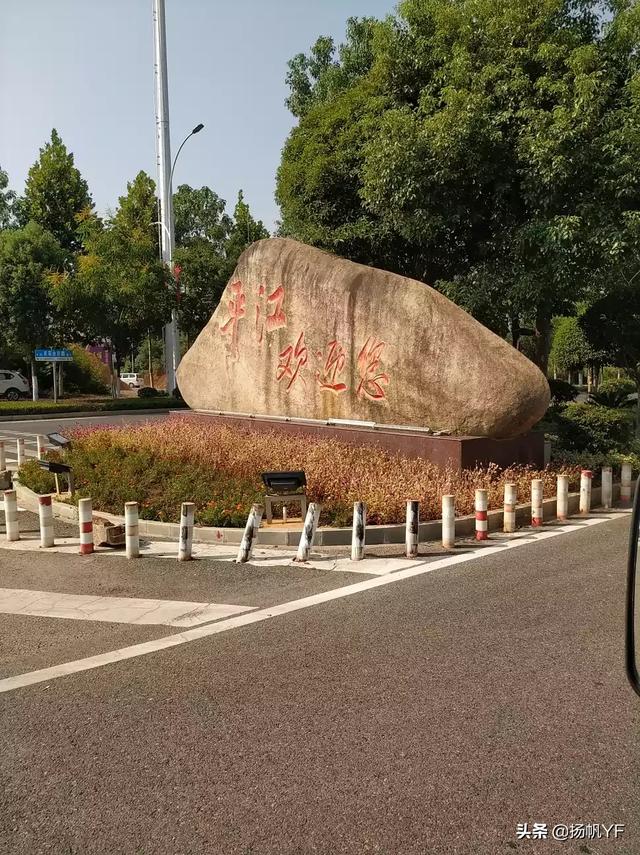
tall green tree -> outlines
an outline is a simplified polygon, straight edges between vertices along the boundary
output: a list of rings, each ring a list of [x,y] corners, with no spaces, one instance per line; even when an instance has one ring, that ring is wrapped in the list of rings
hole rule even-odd
[[[188,185],[180,185],[173,197],[174,208],[176,244],[175,259],[176,267],[179,271],[180,293],[179,317],[181,330],[186,336],[186,344],[190,343],[205,325],[216,307],[226,283],[226,246],[233,224],[225,209],[225,202],[210,187],[193,188]]]
[[[179,186],[173,196],[173,201],[175,228],[175,240],[177,246],[189,246],[201,241],[206,241],[222,254],[233,224],[231,219],[225,210],[225,201],[206,185],[197,189],[185,184]]]
[[[12,211],[12,206],[15,200],[16,196],[15,192],[8,188],[8,175],[0,166],[0,231],[11,226],[13,220]]]
[[[233,224],[225,244],[225,253],[227,260],[228,275],[230,276],[237,263],[240,254],[252,243],[269,237],[269,232],[264,226],[261,220],[255,220],[251,213],[249,206],[245,201],[243,191],[240,189],[233,215]]]
[[[61,268],[64,260],[64,251],[55,237],[36,223],[30,222],[23,228],[0,231],[0,315],[2,319],[3,347],[19,355],[27,365],[31,365],[34,401],[38,396],[33,350],[54,343],[61,343],[51,296],[50,276]]]
[[[637,268],[637,278],[632,277],[626,282],[600,298],[590,307],[580,319],[580,326],[587,340],[593,348],[601,349],[608,356],[611,363],[626,370],[635,383],[638,394],[636,417],[636,434],[640,439],[640,288],[638,284],[640,280],[640,267]]]
[[[107,339],[114,349],[118,372],[125,356],[137,349],[149,333],[159,334],[170,313],[171,302],[175,299],[174,289],[170,287],[168,272],[159,258],[158,236],[155,224],[157,204],[154,181],[142,171],[127,186],[127,193],[119,199],[119,205],[114,215],[103,223],[93,214],[86,215],[80,225],[80,235],[86,251],[77,258],[76,271],[60,278],[54,290],[54,300],[59,311],[69,321],[68,335],[79,341],[90,342],[100,339]]]
[[[594,294],[630,235],[629,225],[640,209],[640,162],[638,158],[638,59],[640,44],[637,4],[623,0],[609,4],[611,22],[602,26],[602,2],[581,0],[403,0],[395,18],[365,25],[360,65],[346,73],[344,56],[357,40],[351,32],[337,53],[321,42],[306,61],[296,57],[289,71],[290,107],[301,118],[286,143],[278,175],[277,197],[282,209],[282,232],[361,262],[380,266],[434,284],[494,329],[517,340],[523,327],[533,327],[537,364],[546,369],[553,315],[573,313],[577,302]]]
[[[64,249],[69,253],[75,253],[82,247],[78,228],[78,216],[94,207],[87,184],[75,165],[73,154],[68,151],[57,131],[53,128],[50,139],[40,150],[39,158],[30,169],[27,178],[21,212],[23,219],[35,221],[54,235]]]
[[[176,244],[175,261],[180,273],[180,327],[187,337],[188,342],[192,341],[208,321],[217,305],[241,253],[250,243],[268,236],[268,232],[260,221],[254,219],[240,191],[232,218],[225,211],[225,202],[207,186],[197,189],[182,184],[174,195],[174,206],[176,229]]]

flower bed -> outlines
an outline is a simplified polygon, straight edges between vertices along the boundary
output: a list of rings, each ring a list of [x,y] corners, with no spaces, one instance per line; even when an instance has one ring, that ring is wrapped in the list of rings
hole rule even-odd
[[[178,417],[127,427],[82,428],[70,433],[74,445],[64,458],[73,468],[79,497],[91,495],[96,509],[121,514],[125,501],[138,501],[142,518],[178,522],[181,501],[192,501],[196,504],[197,522],[202,525],[243,526],[250,507],[263,493],[260,473],[269,470],[303,469],[307,475],[309,499],[323,504],[321,524],[350,525],[353,501],[365,501],[368,520],[372,524],[404,522],[407,499],[419,499],[422,520],[439,519],[442,493],[455,493],[457,514],[464,515],[473,512],[475,488],[483,487],[488,490],[489,509],[502,507],[504,482],[516,483],[519,501],[529,501],[531,478],[543,478],[545,495],[554,495],[558,470],[569,474],[571,490],[578,487],[580,466],[568,465],[539,472],[519,465],[502,471],[496,467],[461,471],[443,470],[425,460],[402,457],[378,448],[364,448],[330,440],[262,433],[223,425],[198,423]],[[21,481],[33,489],[46,493],[52,489],[49,476],[31,463],[21,468]]]

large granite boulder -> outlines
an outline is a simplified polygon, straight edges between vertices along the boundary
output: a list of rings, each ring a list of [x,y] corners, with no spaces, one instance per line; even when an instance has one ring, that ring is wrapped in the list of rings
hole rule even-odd
[[[176,379],[184,399],[193,409],[297,417],[324,420],[331,418],[399,425],[416,425],[463,435],[510,437],[526,432],[542,417],[549,403],[549,388],[543,373],[529,360],[442,295],[421,282],[338,258],[293,240],[276,238],[255,242],[243,254],[215,312],[181,362]]]

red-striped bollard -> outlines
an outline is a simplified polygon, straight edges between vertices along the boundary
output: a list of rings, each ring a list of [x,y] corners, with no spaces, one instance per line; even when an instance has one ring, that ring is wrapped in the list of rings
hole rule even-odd
[[[580,514],[586,515],[590,512],[592,484],[592,470],[581,470],[580,490],[579,509]]]
[[[92,518],[92,502],[91,498],[79,499],[78,506],[80,541],[80,555],[90,554],[94,552],[93,525]]]
[[[512,483],[504,484],[503,532],[508,533],[516,532],[516,515],[517,493],[517,485]]]
[[[542,479],[533,479],[531,483],[531,526],[538,527],[543,524],[543,483]]]
[[[487,516],[488,500],[486,489],[476,489],[475,494],[475,536],[476,540],[481,541],[488,539],[488,520]]]
[[[39,460],[43,459],[45,450],[46,449],[47,439],[44,435],[37,435],[37,459]]]
[[[40,542],[41,548],[48,548],[54,546],[54,527],[52,503],[52,495],[40,495],[38,499],[39,522],[40,528]]]
[[[15,490],[4,490],[4,508],[6,539],[8,542],[20,540],[18,515],[17,495]]]

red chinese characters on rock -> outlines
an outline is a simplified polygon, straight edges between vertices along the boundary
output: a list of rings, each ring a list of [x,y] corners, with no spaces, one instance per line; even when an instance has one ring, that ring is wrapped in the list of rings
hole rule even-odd
[[[358,355],[357,364],[360,380],[357,390],[357,397],[377,401],[384,400],[386,396],[385,386],[389,383],[389,374],[379,371],[382,354],[387,342],[379,340],[374,336],[370,336]]]
[[[266,298],[266,313],[263,313],[263,308],[261,302],[266,292],[265,285],[260,285],[258,291],[258,299],[256,303],[255,314],[255,327],[256,339],[259,345],[263,342],[264,338],[265,328],[267,333],[271,332],[279,328],[286,327],[287,321],[283,308],[285,293],[284,287],[280,285],[271,293]]]
[[[306,366],[308,359],[308,351],[304,341],[304,331],[299,336],[295,345],[290,345],[280,352],[279,357],[279,363],[276,370],[276,379],[279,383],[284,377],[288,378],[287,390],[291,389],[296,380],[300,379],[306,387],[306,382],[304,377],[300,372]]]
[[[344,393],[347,389],[347,384],[338,380],[345,367],[346,354],[344,349],[340,343],[334,339],[328,343],[327,348],[326,359],[322,351],[318,351],[315,356],[319,359],[324,359],[324,363],[321,371],[316,371],[316,379],[318,384],[322,390],[327,390],[337,394]]]
[[[236,358],[238,354],[238,323],[246,314],[246,298],[241,280],[233,283],[229,286],[232,296],[228,303],[228,307],[230,316],[224,325],[220,325],[220,331],[222,335],[229,335],[229,351]]]

